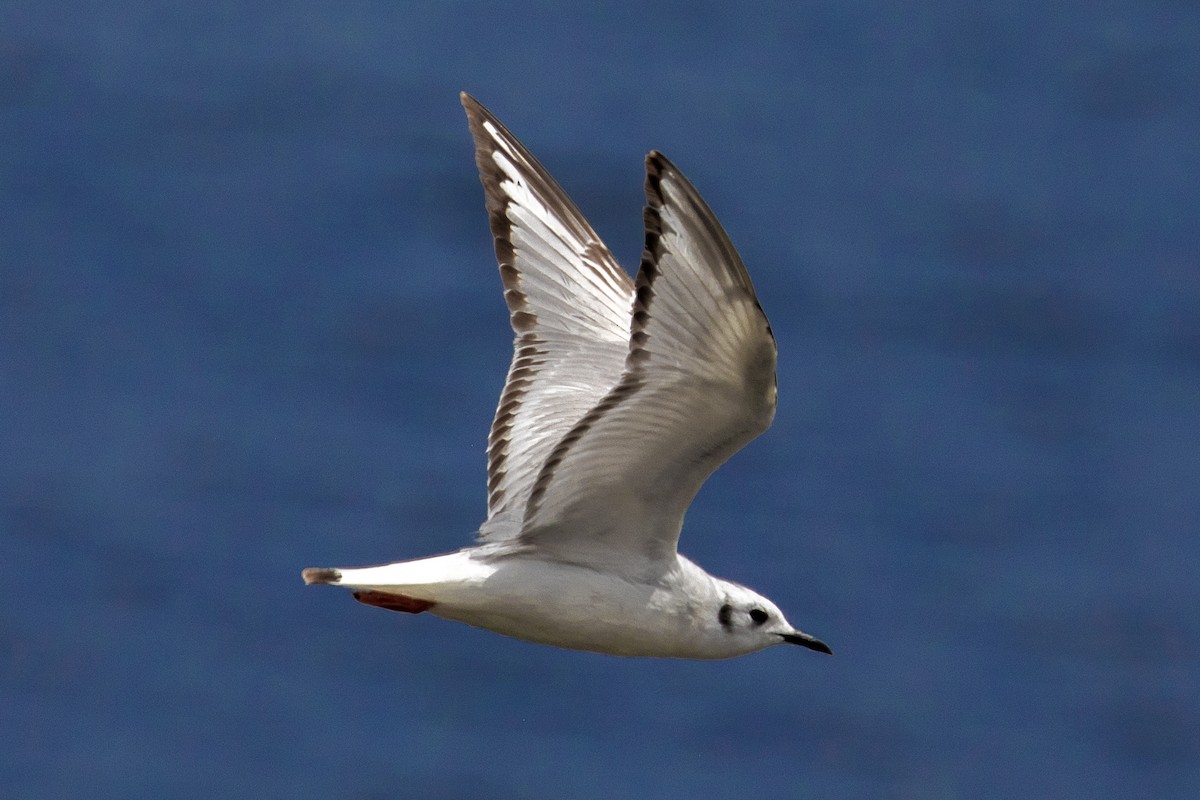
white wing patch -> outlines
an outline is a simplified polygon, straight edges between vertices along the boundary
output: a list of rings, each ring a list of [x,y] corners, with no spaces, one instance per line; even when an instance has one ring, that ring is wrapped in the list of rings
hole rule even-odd
[[[625,562],[627,571],[642,573],[672,562],[685,511],[706,478],[737,450],[769,427],[776,404],[775,343],[744,266],[715,217],[684,176],[665,157],[653,152],[647,160],[646,248],[637,282],[630,346],[622,379],[556,446],[541,469],[526,511],[523,538],[565,560],[601,563]]]
[[[489,522],[504,515],[508,524],[483,526],[485,538],[516,535],[535,478],[549,452],[580,418],[620,379],[628,340],[634,286],[586,220],[546,170],[494,116],[466,94],[462,98],[475,141],[476,159],[484,188],[505,295],[515,335],[513,359],[489,437],[488,454]]]
[[[496,118],[464,94],[515,340],[514,355],[489,438],[489,518],[480,531],[484,540],[513,540],[552,558],[642,577],[673,564],[684,513],[704,481],[723,462],[771,424],[776,400],[774,340],[743,263],[714,215],[682,173],[658,152],[647,157],[646,246],[635,285],[552,177]]]

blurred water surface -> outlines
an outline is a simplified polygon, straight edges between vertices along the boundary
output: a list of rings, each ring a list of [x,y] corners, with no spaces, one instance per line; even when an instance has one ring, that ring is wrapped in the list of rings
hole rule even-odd
[[[0,9],[0,631],[0,783],[10,797],[600,797],[1187,798],[1200,796],[1200,231],[1199,9],[1192,3],[838,4],[613,4],[586,12],[548,3],[300,3],[37,3]],[[712,571],[759,588],[838,653],[833,659],[782,648],[719,664],[629,660],[540,648],[431,618],[393,616],[300,584],[300,567],[416,557],[465,545],[484,513],[483,444],[509,356],[509,334],[466,125],[455,94],[472,91],[540,155],[630,269],[641,251],[641,156],[662,149],[698,184],[743,253],[780,342],[777,424],[710,481],[689,516],[682,549]]]

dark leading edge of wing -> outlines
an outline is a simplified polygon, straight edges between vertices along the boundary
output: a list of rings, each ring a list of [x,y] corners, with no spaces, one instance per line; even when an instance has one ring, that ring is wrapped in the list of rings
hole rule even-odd
[[[633,284],[565,192],[530,152],[495,117],[469,95],[461,95],[476,148],[476,160],[484,190],[505,295],[515,336],[513,358],[489,436],[488,457],[489,519],[505,513],[511,519],[501,530],[516,533],[535,479],[551,450],[581,417],[614,386],[622,374],[627,347]]]

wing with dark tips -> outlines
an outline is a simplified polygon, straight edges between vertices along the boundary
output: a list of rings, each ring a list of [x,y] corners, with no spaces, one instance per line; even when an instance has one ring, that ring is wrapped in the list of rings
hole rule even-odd
[[[555,446],[612,388],[622,376],[629,342],[633,284],[574,204],[544,168],[494,116],[470,96],[461,95],[472,133],[505,295],[515,336],[514,353],[488,441],[488,496],[489,520],[506,513],[510,524],[482,528],[484,537],[516,535],[538,472]]]
[[[647,158],[646,246],[637,280],[631,334],[622,377],[549,451],[529,495],[522,538],[568,561],[602,563],[608,570],[621,560],[638,573],[673,560],[685,511],[706,478],[730,456],[770,426],[776,405],[776,344],[743,263],[713,213],[681,172],[656,151]]]

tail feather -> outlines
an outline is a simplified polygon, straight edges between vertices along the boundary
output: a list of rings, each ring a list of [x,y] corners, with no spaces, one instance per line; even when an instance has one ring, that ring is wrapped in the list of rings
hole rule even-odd
[[[338,584],[341,580],[341,571],[331,568],[307,568],[302,571],[302,577],[306,585],[319,584]]]

